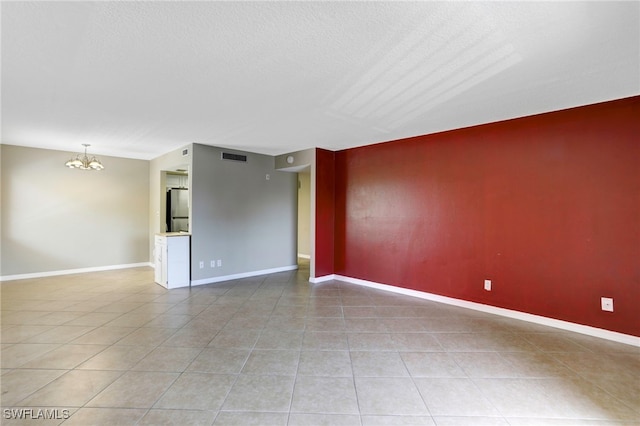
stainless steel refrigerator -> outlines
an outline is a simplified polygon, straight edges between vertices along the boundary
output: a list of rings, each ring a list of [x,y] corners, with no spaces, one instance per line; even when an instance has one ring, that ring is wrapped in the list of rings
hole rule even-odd
[[[167,190],[167,213],[166,218],[167,228],[167,232],[189,232],[189,191],[185,188],[172,188]]]

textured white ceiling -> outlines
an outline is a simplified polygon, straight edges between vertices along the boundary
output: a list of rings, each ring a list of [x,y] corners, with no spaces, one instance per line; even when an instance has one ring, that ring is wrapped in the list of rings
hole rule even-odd
[[[640,94],[640,2],[173,2],[2,2],[2,143],[79,152],[82,143],[91,143],[90,153],[148,159],[193,142],[275,155],[313,147],[341,149],[545,112]]]

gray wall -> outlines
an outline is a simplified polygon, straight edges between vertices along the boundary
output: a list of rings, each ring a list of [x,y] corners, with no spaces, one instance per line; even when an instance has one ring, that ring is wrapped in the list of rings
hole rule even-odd
[[[296,245],[297,215],[297,181],[295,173],[278,172],[274,168],[274,157],[230,150],[223,151],[247,155],[248,163],[239,163],[221,159],[222,148],[193,144],[191,179],[191,219],[192,281],[296,265],[297,261]],[[210,260],[222,260],[222,267],[210,268]],[[199,261],[204,261],[205,268],[199,269]],[[267,173],[271,179],[266,179]]]
[[[149,161],[99,156],[106,169],[99,172],[67,169],[64,164],[73,154],[69,152],[0,145],[1,154],[1,266],[0,276],[53,272],[74,269],[108,267],[148,262],[150,257],[148,241],[149,223]]]
[[[162,171],[188,168],[192,211],[192,280],[197,280],[296,265],[297,189],[296,174],[275,171],[273,157],[249,153],[247,165],[220,160],[221,149],[196,144],[187,146],[191,153],[183,158],[181,148],[150,161],[98,156],[106,167],[101,173],[66,169],[63,164],[73,155],[68,152],[0,145],[0,200],[2,208],[0,219],[0,276],[5,277],[88,268],[96,268],[152,262],[153,234],[162,232],[160,216],[164,208]],[[212,259],[222,259],[222,267],[210,268]],[[197,267],[200,260],[207,262],[204,269]]]

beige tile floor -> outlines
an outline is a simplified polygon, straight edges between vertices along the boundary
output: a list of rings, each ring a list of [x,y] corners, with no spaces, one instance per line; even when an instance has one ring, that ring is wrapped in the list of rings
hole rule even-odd
[[[210,285],[168,291],[153,283],[153,270],[145,268],[82,274],[2,283],[1,385],[2,424],[127,425],[399,425],[640,425],[640,348],[334,281],[311,286],[307,281],[308,267],[302,266],[300,270]],[[14,420],[14,409],[32,409],[26,416],[52,414],[59,419]]]

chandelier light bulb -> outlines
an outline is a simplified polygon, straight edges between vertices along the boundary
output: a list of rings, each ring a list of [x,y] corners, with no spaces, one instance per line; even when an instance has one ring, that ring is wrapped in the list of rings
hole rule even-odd
[[[90,159],[87,155],[87,148],[91,144],[81,144],[85,147],[84,150],[84,154],[81,158],[81,154],[77,154],[75,158],[71,159],[65,163],[65,166],[73,169],[74,168],[84,170],[103,170],[104,168],[100,161],[94,156]]]

